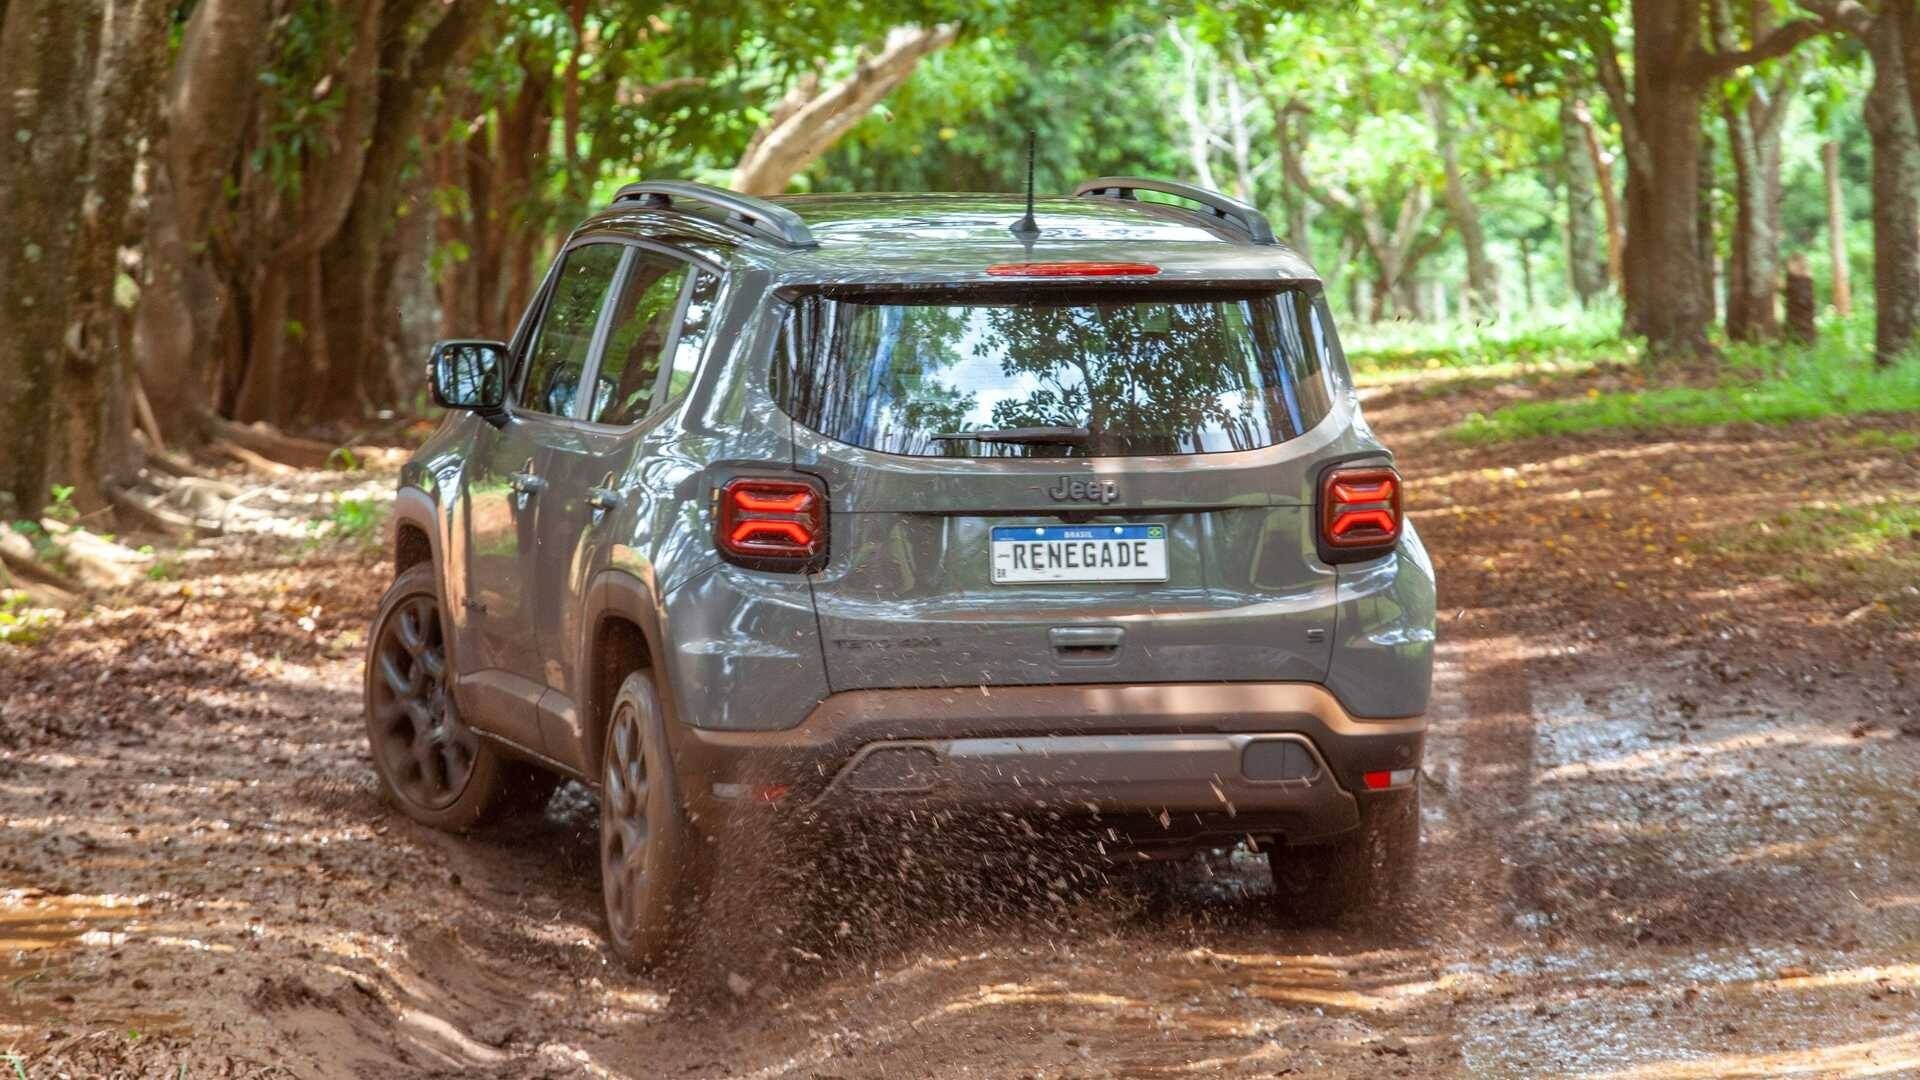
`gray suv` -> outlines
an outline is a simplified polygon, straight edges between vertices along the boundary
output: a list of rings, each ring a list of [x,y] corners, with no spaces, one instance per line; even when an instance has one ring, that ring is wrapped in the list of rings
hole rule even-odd
[[[1108,856],[1147,860],[1247,842],[1268,853],[1283,908],[1321,916],[1387,897],[1411,870],[1434,627],[1434,574],[1402,506],[1401,478],[1362,418],[1318,277],[1253,208],[1206,190],[1148,179],[1102,178],[1038,203],[993,195],[832,195],[761,200],[682,181],[633,184],[570,235],[510,342],[455,340],[435,345],[429,375],[447,419],[402,471],[395,511],[396,576],[370,631],[365,704],[373,761],[390,799],[419,822],[461,831],[574,777],[598,790],[606,921],[617,952],[639,964],[662,957],[697,916],[724,826],[821,825],[877,811],[981,812],[1087,829]]]

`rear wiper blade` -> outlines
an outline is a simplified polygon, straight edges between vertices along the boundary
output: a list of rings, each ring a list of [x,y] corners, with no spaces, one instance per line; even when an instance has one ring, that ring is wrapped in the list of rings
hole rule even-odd
[[[936,441],[974,441],[1015,444],[1042,444],[1075,445],[1088,441],[1092,436],[1091,430],[1083,427],[1053,426],[1034,426],[997,429],[981,429],[972,431],[936,433],[929,437]]]

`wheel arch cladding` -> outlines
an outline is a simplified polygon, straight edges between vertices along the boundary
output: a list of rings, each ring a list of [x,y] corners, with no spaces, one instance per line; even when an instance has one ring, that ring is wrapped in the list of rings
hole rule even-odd
[[[393,508],[392,544],[395,576],[420,563],[430,561],[439,566],[439,540],[436,505],[431,495],[417,487],[401,487],[396,493]]]
[[[654,669],[652,651],[644,633],[634,621],[620,613],[606,613],[596,623],[593,630],[588,706],[592,718],[589,760],[596,772],[601,764],[598,757],[614,702],[626,677],[636,671]]]
[[[396,576],[419,564],[431,561],[432,557],[431,543],[426,530],[409,521],[402,521],[396,525],[394,544],[394,569]]]
[[[624,571],[608,570],[596,577],[588,590],[583,621],[587,639],[582,643],[587,700],[579,703],[585,722],[583,756],[588,777],[597,777],[607,724],[622,682],[632,671],[651,670],[656,682],[656,692],[669,722],[678,715],[666,672],[659,666],[659,635],[650,592],[645,584]]]

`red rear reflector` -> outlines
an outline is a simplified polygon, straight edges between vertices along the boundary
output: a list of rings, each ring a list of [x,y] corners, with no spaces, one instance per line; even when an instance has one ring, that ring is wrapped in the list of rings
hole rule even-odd
[[[1402,490],[1399,476],[1391,467],[1372,466],[1355,468],[1335,468],[1323,475],[1319,499],[1319,538],[1322,557],[1332,562],[1349,561],[1378,557],[1391,551],[1398,543],[1403,523],[1401,506]]]
[[[752,569],[798,572],[818,568],[827,551],[827,514],[824,488],[811,477],[794,478],[737,477],[724,483],[717,492],[716,545],[724,558]]]
[[[1081,262],[1022,263],[995,264],[987,267],[986,273],[992,276],[1027,277],[1123,276],[1149,276],[1158,274],[1161,268],[1151,264],[1127,262]]]
[[[1376,790],[1385,789],[1391,786],[1393,774],[1389,771],[1373,771],[1364,774],[1363,778],[1366,788]]]

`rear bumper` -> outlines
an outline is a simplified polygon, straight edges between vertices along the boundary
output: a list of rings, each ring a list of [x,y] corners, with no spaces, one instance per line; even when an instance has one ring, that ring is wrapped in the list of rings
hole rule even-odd
[[[1343,832],[1356,824],[1364,773],[1418,768],[1426,725],[1423,717],[1357,721],[1321,685],[1299,683],[1208,683],[851,691],[829,696],[796,728],[762,733],[682,728],[675,752],[697,814],[731,816],[750,806],[800,807],[827,815],[858,811],[932,809],[1063,812],[1150,819],[1191,832],[1254,833],[1300,841]]]

